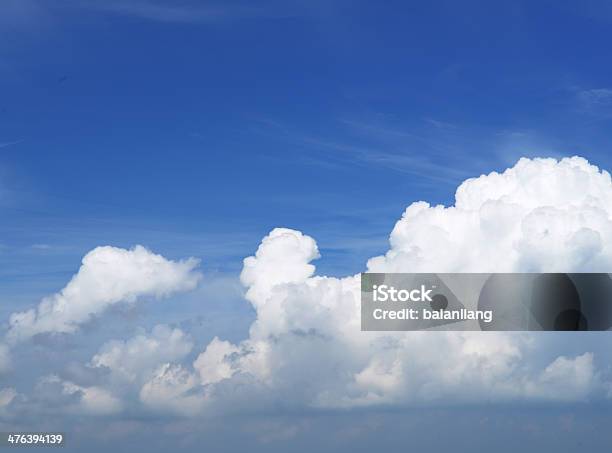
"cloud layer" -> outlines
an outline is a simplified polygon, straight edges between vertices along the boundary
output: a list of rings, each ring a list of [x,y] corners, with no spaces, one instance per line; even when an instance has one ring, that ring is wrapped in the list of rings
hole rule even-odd
[[[604,394],[606,386],[594,365],[594,356],[589,351],[573,357],[558,356],[543,365],[536,358],[540,340],[535,334],[443,332],[361,332],[359,318],[359,277],[333,278],[316,275],[311,261],[319,256],[316,241],[300,232],[277,228],[264,238],[255,255],[245,259],[241,279],[247,289],[246,297],[258,313],[247,340],[235,344],[215,338],[193,363],[193,375],[183,366],[168,364],[147,386],[147,397],[174,400],[200,391],[202,410],[239,410],[249,404],[273,407],[330,408],[335,409],[377,405],[454,404],[488,401],[584,401]],[[423,201],[411,204],[391,233],[389,252],[368,261],[368,271],[386,272],[606,271],[612,263],[612,186],[610,175],[578,157],[567,159],[521,159],[513,168],[466,181],[457,189],[455,206],[431,206]]]
[[[320,256],[314,239],[298,231],[278,227],[264,238],[254,255],[245,259],[241,279],[256,316],[246,339],[235,343],[215,337],[196,357],[190,355],[193,345],[187,332],[163,325],[128,339],[106,342],[86,366],[91,372],[105,372],[90,383],[50,377],[45,384],[57,386],[70,400],[71,407],[86,413],[109,413],[124,410],[124,401],[149,411],[186,416],[258,410],[328,410],[386,406],[443,405],[518,402],[580,402],[606,397],[611,387],[591,350],[562,355],[544,354],[544,339],[537,334],[486,332],[360,332],[359,275],[336,278],[317,275],[312,261]],[[381,272],[607,271],[612,264],[612,184],[610,175],[580,158],[556,159],[521,159],[512,169],[467,180],[457,190],[454,206],[431,206],[423,201],[411,204],[392,230],[388,253],[368,260],[367,270]],[[172,262],[139,247],[129,251],[104,246],[87,255],[80,270],[63,291],[42,302],[38,309],[11,316],[9,338],[21,339],[43,332],[69,332],[118,301],[133,301],[143,296],[161,296],[195,287],[198,279],[194,260]]]

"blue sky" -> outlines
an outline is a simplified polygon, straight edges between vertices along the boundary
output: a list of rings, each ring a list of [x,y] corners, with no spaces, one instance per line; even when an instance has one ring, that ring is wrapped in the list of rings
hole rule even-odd
[[[149,17],[149,2],[127,1],[127,12],[112,2],[9,1],[0,45],[2,85],[0,169],[2,173],[3,244],[14,252],[36,244],[44,262],[54,252],[71,260],[100,243],[127,245],[140,241],[176,257],[187,248],[217,269],[236,269],[255,243],[274,226],[297,227],[317,237],[326,258],[319,264],[329,272],[359,271],[365,258],[384,249],[383,237],[409,201],[451,202],[456,184],[467,177],[506,167],[523,155],[582,155],[606,167],[612,102],[608,49],[612,12],[592,1],[586,7],[556,2],[421,2],[391,2],[382,7],[375,2],[289,2],[235,3],[179,2],[181,14]],[[200,18],[198,12],[209,8],[223,12]],[[61,269],[72,272],[68,261]]]
[[[519,157],[580,155],[602,168],[612,168],[612,63],[609,58],[612,35],[612,7],[604,1],[425,2],[299,1],[46,0],[3,0],[0,9],[0,318],[36,304],[42,297],[60,290],[78,269],[82,256],[98,245],[129,247],[140,243],[169,258],[199,257],[207,283],[193,294],[176,295],[179,305],[112,312],[110,326],[94,323],[71,344],[72,360],[85,361],[105,340],[128,337],[136,325],[148,327],[160,322],[183,326],[199,341],[204,344],[216,335],[236,342],[246,336],[254,315],[237,282],[243,258],[254,253],[262,237],[276,226],[295,228],[316,238],[322,256],[316,267],[322,274],[338,276],[364,271],[367,258],[386,252],[388,235],[405,208],[415,200],[452,205],[456,186],[467,178],[512,166]],[[41,368],[50,371],[58,357],[45,357],[49,350],[20,346],[26,364],[42,360]],[[32,383],[39,375],[26,371],[10,379]],[[601,417],[595,409],[587,417]]]

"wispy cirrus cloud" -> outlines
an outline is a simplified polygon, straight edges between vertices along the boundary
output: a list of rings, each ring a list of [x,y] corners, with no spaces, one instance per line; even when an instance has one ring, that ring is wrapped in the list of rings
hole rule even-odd
[[[422,120],[427,126],[421,130],[413,124],[398,124],[397,120],[392,121],[363,119],[341,118],[336,121],[337,127],[332,131],[322,133],[303,130],[273,119],[257,119],[257,132],[272,137],[276,140],[280,139],[303,151],[299,157],[302,162],[314,165],[343,168],[349,165],[357,167],[373,167],[411,175],[413,184],[425,186],[453,185],[475,174],[479,174],[492,167],[507,163],[506,149],[499,149],[499,141],[492,131],[486,131],[493,138],[476,140],[473,128],[426,118]],[[487,154],[484,158],[474,150],[486,148]],[[525,149],[519,146],[518,151]]]
[[[255,3],[241,0],[223,1],[169,0],[67,0],[63,2],[47,2],[43,0],[3,0],[0,4],[0,23],[11,29],[17,27],[30,29],[44,22],[52,22],[68,11],[92,12],[102,14],[110,14],[156,22],[186,24],[216,23],[230,20],[253,17],[290,17],[307,14],[317,10],[318,6],[325,2],[314,1],[310,2],[267,0]]]
[[[577,102],[581,111],[588,113],[596,113],[609,112],[612,107],[612,88],[596,88],[594,89],[589,89],[581,90],[576,93]]]
[[[0,143],[0,149],[6,148],[8,147],[22,143],[25,140],[13,140],[15,141],[1,142]]]
[[[316,10],[319,1],[303,2],[292,0],[287,1],[267,0],[255,3],[241,0],[223,1],[165,0],[72,0],[71,5],[85,9],[139,18],[152,21],[172,23],[205,23],[252,17],[290,17]]]
[[[208,3],[203,5],[202,2],[176,2],[153,0],[111,0],[109,1],[80,1],[75,5],[85,8],[128,16],[132,16],[155,21],[166,22],[202,22],[213,21],[249,12],[252,8],[244,6],[232,6]]]

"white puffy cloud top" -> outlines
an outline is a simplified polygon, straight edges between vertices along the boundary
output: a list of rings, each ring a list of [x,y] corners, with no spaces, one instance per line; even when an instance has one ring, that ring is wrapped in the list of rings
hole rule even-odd
[[[577,271],[608,272],[612,266],[612,187],[610,174],[597,168],[579,156],[557,161],[553,159],[522,159],[513,167],[500,174],[495,172],[465,181],[457,189],[455,206],[431,206],[424,201],[411,204],[393,230],[390,238],[391,248],[384,256],[373,258],[368,262],[368,270],[375,272],[409,271],[414,272],[568,272]]]
[[[241,275],[241,282],[248,287],[247,298],[256,305],[258,301],[267,296],[274,287],[280,284],[302,281],[313,274],[316,267],[308,263],[320,256],[316,243],[312,238],[297,231],[284,228],[275,228],[262,241],[255,255],[244,260],[244,265]]]
[[[200,273],[195,270],[200,261],[193,258],[181,261],[172,261],[153,253],[140,245],[129,250],[106,246],[95,248],[84,257],[79,271],[60,292],[42,300],[37,308],[10,315],[7,338],[11,342],[19,341],[41,333],[66,333],[73,332],[83,323],[102,312],[112,305],[122,302],[134,302],[142,296],[163,297],[176,292],[194,289],[200,278]]]

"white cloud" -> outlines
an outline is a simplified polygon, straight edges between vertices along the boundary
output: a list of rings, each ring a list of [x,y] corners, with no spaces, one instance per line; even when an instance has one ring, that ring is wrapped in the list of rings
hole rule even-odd
[[[457,190],[455,206],[432,206],[424,202],[414,203],[407,208],[401,220],[395,225],[390,238],[391,248],[384,256],[371,259],[367,265],[370,271],[390,272],[409,269],[414,272],[436,271],[441,272],[517,272],[558,271],[567,272],[585,270],[607,272],[612,266],[612,187],[609,173],[600,170],[581,158],[576,157],[557,161],[553,159],[521,159],[515,166],[501,174],[494,173],[465,181]]]
[[[231,355],[239,353],[239,348],[226,341],[222,341],[215,337],[209,344],[204,352],[200,354],[194,363],[194,367],[198,372],[200,376],[200,380],[202,384],[213,384],[229,378],[235,373],[231,362],[228,360]]]
[[[340,279],[315,276],[311,260],[319,256],[315,240],[295,230],[277,229],[264,238],[255,256],[245,259],[241,278],[257,316],[247,340],[235,345],[215,338],[193,365],[207,391],[234,385],[234,391],[241,395],[268,392],[268,397],[282,404],[334,408],[376,405],[453,404],[462,402],[536,400],[582,401],[601,390],[590,352],[576,357],[558,357],[543,368],[530,358],[539,345],[536,335],[508,333],[432,332],[361,332],[359,320],[359,280],[357,275]],[[458,188],[454,207],[432,206],[422,201],[410,205],[391,233],[389,252],[368,261],[368,270],[382,272],[608,271],[612,265],[612,185],[609,174],[576,157],[559,161],[552,159],[521,159],[513,168],[466,181]],[[250,382],[250,392],[243,388]]]
[[[272,288],[280,284],[300,282],[314,273],[316,267],[308,262],[320,257],[315,240],[297,231],[284,228],[276,228],[267,236],[262,241],[255,255],[245,259],[241,279],[242,283],[248,287],[247,297],[253,304],[266,297]]]
[[[603,395],[607,388],[596,369],[593,353],[560,356],[542,353],[543,338],[537,334],[494,332],[364,332],[360,330],[360,283],[358,275],[341,278],[317,276],[311,261],[320,256],[315,240],[299,231],[277,228],[264,238],[254,256],[245,259],[241,279],[247,289],[246,297],[257,313],[246,340],[234,344],[215,337],[190,366],[180,363],[191,349],[191,343],[180,330],[163,326],[125,341],[113,341],[104,345],[91,361],[92,368],[106,367],[130,386],[127,391],[107,388],[62,382],[62,389],[80,395],[80,407],[120,410],[114,402],[118,394],[130,401],[135,393],[146,409],[186,416],[200,414],[284,407],[332,409],[377,406],[436,405],[538,401],[581,402]],[[419,201],[410,205],[391,233],[389,252],[368,261],[368,270],[382,272],[609,271],[612,261],[612,183],[609,175],[580,158],[556,159],[521,159],[513,168],[466,181],[458,188],[454,207],[434,206]],[[158,285],[139,281],[135,290],[130,282],[144,276],[128,272],[119,289],[94,291],[94,295],[111,291],[115,296],[94,297],[103,307],[120,298],[132,300],[141,295],[176,290],[177,284]],[[183,276],[192,274],[194,265],[183,263]]]
[[[114,376],[127,381],[135,381],[148,377],[159,365],[163,363],[181,360],[191,351],[193,344],[189,338],[182,330],[164,325],[156,325],[149,335],[143,333],[135,336],[125,341],[113,340],[106,343],[101,347],[99,352],[91,360],[91,367],[105,367],[111,370]]]
[[[193,258],[181,261],[172,261],[153,253],[140,245],[129,250],[107,246],[94,249],[84,257],[79,271],[60,292],[46,298],[34,309],[12,314],[9,320],[9,329],[7,337],[10,342],[17,342],[41,333],[72,333],[81,325],[113,305],[122,302],[132,303],[143,297],[164,297],[177,292],[195,289],[201,274],[195,270],[199,262]]]
[[[86,415],[106,415],[118,413],[122,410],[123,406],[120,400],[109,391],[99,386],[82,386],[67,380],[63,380],[54,374],[41,379],[38,384],[38,389],[46,389],[48,392],[56,394],[55,398],[63,399],[66,404],[64,408],[67,412]]]
[[[533,382],[527,392],[534,392],[545,399],[558,400],[578,401],[587,399],[594,386],[599,385],[598,378],[595,371],[593,360],[593,354],[588,352],[572,359],[564,356],[560,356],[544,369],[537,381]]]
[[[79,409],[89,414],[96,415],[106,415],[119,412],[122,408],[121,401],[106,390],[97,386],[83,387],[67,381],[63,382],[64,393],[68,395],[80,394]]]
[[[162,365],[157,369],[152,378],[142,388],[140,392],[140,400],[147,406],[154,410],[158,411],[174,413],[180,415],[193,415],[199,413],[202,409],[206,399],[203,393],[198,393],[198,384],[196,376],[179,365],[174,365],[167,363]]]

